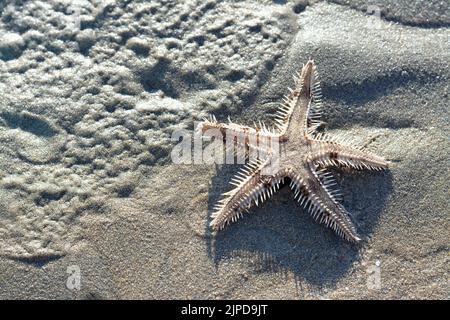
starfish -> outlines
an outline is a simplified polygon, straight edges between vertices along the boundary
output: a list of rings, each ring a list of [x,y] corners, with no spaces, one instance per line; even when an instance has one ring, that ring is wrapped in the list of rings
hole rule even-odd
[[[326,135],[317,130],[322,124],[320,117],[322,108],[320,84],[314,60],[309,60],[294,77],[295,86],[285,98],[275,115],[275,126],[271,129],[262,124],[255,128],[234,123],[220,123],[213,117],[200,123],[197,129],[205,136],[210,129],[220,130],[225,143],[230,141],[248,148],[245,150],[266,150],[267,159],[258,158],[249,162],[232,182],[236,188],[225,193],[214,209],[210,226],[215,230],[220,230],[230,223],[235,221],[252,207],[264,201],[271,196],[284,184],[284,179],[288,178],[295,198],[314,218],[332,229],[339,235],[351,242],[357,242],[361,240],[352,221],[351,216],[340,203],[341,196],[335,188],[336,184],[331,174],[327,169],[331,167],[347,167],[358,170],[380,170],[388,168],[389,162],[383,158],[370,152],[350,141]],[[277,141],[279,153],[276,170],[267,170],[270,163],[269,158],[273,155],[261,141]],[[237,136],[243,137],[240,141]]]

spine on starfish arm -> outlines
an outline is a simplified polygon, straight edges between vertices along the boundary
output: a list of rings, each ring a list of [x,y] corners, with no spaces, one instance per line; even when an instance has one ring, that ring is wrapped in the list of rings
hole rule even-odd
[[[213,115],[210,120],[204,118],[204,121],[200,122],[196,129],[199,132],[205,135],[212,134],[219,132],[222,137],[224,142],[228,141],[229,142],[233,141],[235,143],[257,149],[267,149],[271,144],[271,139],[282,139],[282,137],[262,123],[255,128],[234,123],[229,119],[229,123],[219,123]]]
[[[388,168],[391,163],[384,158],[376,155],[366,150],[362,147],[356,146],[348,140],[338,139],[334,139],[335,141],[327,135],[317,135],[315,139],[316,143],[312,145],[316,150],[316,157],[312,160],[323,167],[335,166],[338,167],[350,167],[354,169],[361,170],[365,169],[372,170],[382,170]]]
[[[214,230],[218,230],[222,229],[231,222],[235,222],[238,218],[242,217],[243,213],[248,211],[251,206],[261,203],[271,196],[279,189],[280,185],[283,181],[284,175],[282,172],[273,176],[266,176],[262,175],[263,168],[267,163],[267,161],[263,162],[259,160],[254,160],[248,164],[233,178],[231,182],[236,188],[224,194],[224,198],[218,202],[212,215],[213,221],[209,224]]]
[[[275,121],[278,130],[283,134],[289,130],[289,126],[294,126],[293,131],[299,131],[306,130],[307,133],[312,133],[323,123],[320,120],[322,113],[322,98],[319,78],[316,66],[314,60],[310,60],[303,67],[300,73],[297,72],[293,77],[294,81],[294,89],[288,87],[289,94],[283,97],[283,102],[275,115]],[[293,122],[292,117],[296,118]]]
[[[294,196],[303,208],[307,210],[312,216],[316,220],[334,230],[338,235],[351,242],[358,242],[362,239],[358,235],[355,227],[350,218],[350,214],[345,209],[336,199],[341,196],[336,190],[332,192],[333,182],[334,181],[325,176],[320,177],[323,173],[312,170],[311,172],[316,178],[319,183],[312,183],[309,179],[304,179],[297,175],[292,171],[288,173],[291,180],[290,186],[294,193]]]

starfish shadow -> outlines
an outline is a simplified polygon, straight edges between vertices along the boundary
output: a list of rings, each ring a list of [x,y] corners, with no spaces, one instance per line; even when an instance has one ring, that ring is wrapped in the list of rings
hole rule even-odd
[[[365,242],[357,245],[349,243],[335,234],[332,230],[317,222],[295,201],[287,183],[275,195],[259,207],[252,207],[249,213],[208,239],[208,253],[217,266],[224,260],[237,258],[248,263],[247,267],[257,273],[271,272],[284,277],[293,272],[299,290],[305,282],[318,288],[333,287],[348,271],[354,262],[359,259],[359,254]],[[343,205],[351,212],[359,234],[364,238],[370,237],[376,225],[385,203],[385,199],[392,189],[392,180],[390,172],[365,172],[349,174],[336,171],[336,177],[344,197]],[[229,190],[227,183],[237,170],[236,166],[223,166],[213,179],[209,194],[207,228],[210,235],[209,224],[214,205],[222,192]]]

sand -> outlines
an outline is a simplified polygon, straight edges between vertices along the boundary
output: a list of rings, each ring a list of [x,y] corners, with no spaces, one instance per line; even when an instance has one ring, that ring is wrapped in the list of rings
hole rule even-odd
[[[79,1],[8,1],[0,3],[0,298],[7,299],[449,299],[449,160],[450,22],[449,8],[440,1],[383,1],[378,14],[368,14],[366,1],[213,1]],[[193,130],[194,122],[213,113],[220,121],[230,118],[242,124],[269,120],[293,81],[292,76],[310,57],[315,59],[321,77],[328,133],[347,132],[368,149],[393,161],[391,170],[381,173],[335,171],[344,196],[343,205],[353,214],[358,229],[365,239],[360,246],[347,243],[303,212],[287,187],[224,231],[214,235],[208,227],[213,206],[223,192],[230,190],[228,182],[239,166],[174,164],[169,156],[175,144],[170,137],[175,130]]]

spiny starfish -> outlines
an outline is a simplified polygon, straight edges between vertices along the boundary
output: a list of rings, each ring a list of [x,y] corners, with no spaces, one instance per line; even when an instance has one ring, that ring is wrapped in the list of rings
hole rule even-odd
[[[225,141],[236,143],[236,136],[243,136],[243,145],[250,149],[261,149],[260,140],[266,139],[279,141],[280,154],[277,170],[269,174],[264,174],[270,161],[258,159],[247,164],[241,173],[236,176],[233,184],[237,187],[224,194],[224,198],[217,204],[212,217],[211,227],[216,230],[221,229],[230,222],[236,220],[253,205],[264,201],[280,188],[285,178],[290,178],[290,186],[299,202],[316,219],[325,224],[345,239],[352,242],[357,242],[361,240],[351,219],[350,215],[338,201],[340,196],[338,192],[331,187],[335,184],[331,175],[326,169],[330,167],[349,167],[355,169],[383,170],[390,164],[384,158],[373,154],[349,142],[327,136],[317,131],[321,123],[319,119],[321,112],[321,92],[314,60],[309,60],[294,78],[295,86],[285,98],[276,114],[275,128],[270,130],[264,125],[254,128],[233,123],[220,123],[214,118],[201,122],[198,129],[207,136],[209,128],[220,130]]]

